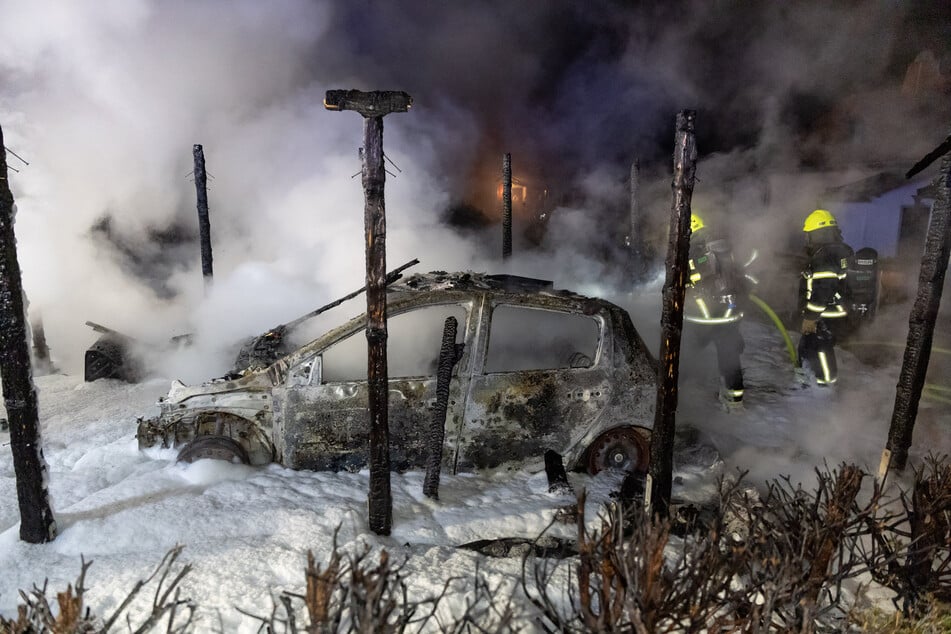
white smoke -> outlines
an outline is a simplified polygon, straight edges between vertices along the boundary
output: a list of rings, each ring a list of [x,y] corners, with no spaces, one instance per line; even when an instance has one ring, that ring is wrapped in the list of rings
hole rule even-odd
[[[223,371],[227,345],[312,309],[363,284],[363,200],[357,151],[362,142],[362,117],[323,109],[324,92],[332,88],[408,90],[416,100],[410,113],[386,116],[384,147],[393,163],[386,187],[389,268],[418,256],[421,270],[470,269],[536,275],[598,294],[630,286],[614,257],[625,229],[627,166],[636,155],[642,158],[643,207],[662,256],[670,205],[669,156],[675,110],[700,107],[697,203],[741,229],[741,240],[761,244],[795,233],[799,217],[831,182],[825,172],[804,188],[799,162],[804,151],[820,147],[823,161],[843,163],[866,152],[913,154],[934,145],[931,112],[893,106],[900,101],[901,72],[893,71],[910,8],[872,1],[837,8],[820,2],[727,10],[697,1],[682,10],[629,8],[607,1],[583,6],[563,0],[535,5],[340,2],[312,0],[171,3],[152,0],[116,0],[80,5],[63,0],[2,1],[0,116],[8,146],[31,162],[10,179],[20,212],[16,224],[25,286],[33,310],[42,314],[54,358],[63,370],[78,371],[83,351],[98,336],[82,324],[89,319],[156,343],[183,332],[196,332],[202,353],[189,362],[198,377]],[[516,169],[547,174],[545,183],[575,194],[553,213],[540,250],[529,252],[516,235],[516,257],[500,264],[498,229],[474,237],[451,230],[441,221],[447,205],[466,197],[473,173],[495,173],[503,151],[512,152]],[[197,248],[191,149],[205,146],[216,283],[204,290]],[[860,127],[823,146],[821,133],[803,136],[802,129],[823,128],[796,122],[798,94],[829,104],[841,99]],[[170,229],[188,239],[184,247],[161,241]],[[111,241],[92,231],[107,217]],[[831,185],[852,178],[844,166]]]

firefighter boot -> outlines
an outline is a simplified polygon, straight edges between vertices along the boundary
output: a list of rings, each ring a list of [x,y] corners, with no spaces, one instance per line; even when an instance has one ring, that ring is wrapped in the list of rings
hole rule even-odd
[[[743,390],[732,390],[722,386],[718,392],[718,399],[725,412],[735,412],[744,410],[743,399]]]

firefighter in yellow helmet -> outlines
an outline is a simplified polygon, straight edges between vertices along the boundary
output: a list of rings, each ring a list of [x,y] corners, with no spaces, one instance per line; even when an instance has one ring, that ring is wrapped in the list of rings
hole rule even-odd
[[[743,375],[740,358],[745,345],[738,325],[745,314],[737,304],[740,294],[745,295],[745,281],[734,260],[732,246],[725,238],[714,235],[697,212],[691,215],[691,235],[689,255],[689,273],[683,318],[690,324],[684,329],[688,347],[704,347],[712,342],[716,347],[719,372],[722,380],[719,398],[730,410],[742,403],[744,392]]]
[[[801,337],[798,348],[799,365],[808,369],[815,374],[816,382],[819,386],[831,386],[837,381],[837,365],[834,350],[836,340],[835,333],[839,324],[844,324],[847,313],[847,289],[846,274],[853,255],[852,249],[844,242],[835,217],[828,210],[816,209],[806,217],[803,227],[806,239],[806,262],[801,273],[799,300],[802,317]]]

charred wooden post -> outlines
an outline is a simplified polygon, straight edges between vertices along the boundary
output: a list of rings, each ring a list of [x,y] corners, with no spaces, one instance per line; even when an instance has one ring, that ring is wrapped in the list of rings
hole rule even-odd
[[[932,347],[934,331],[951,250],[951,154],[943,158],[937,197],[932,212],[921,264],[916,300],[909,317],[909,329],[902,367],[896,389],[896,398],[890,425],[887,443],[882,458],[879,476],[884,477],[888,467],[902,471],[906,466],[920,399],[924,385]]]
[[[45,336],[45,331],[41,317],[37,316],[32,322],[30,328],[32,334],[34,366],[37,373],[42,375],[51,373],[53,369],[49,348]]]
[[[548,449],[544,455],[546,476],[549,484],[549,492],[554,493],[567,493],[572,491],[564,465],[563,458],[558,452]]]
[[[427,469],[422,492],[431,499],[438,500],[438,492],[445,434],[445,427],[452,372],[461,355],[461,347],[456,344],[458,325],[457,319],[451,315],[445,322],[437,370],[436,399],[430,428]]]
[[[389,436],[388,419],[388,373],[386,351],[387,330],[386,317],[386,270],[385,245],[386,229],[384,195],[385,173],[383,150],[383,117],[389,113],[409,111],[413,100],[406,92],[386,91],[331,90],[326,93],[324,104],[328,110],[353,110],[364,116],[364,140],[362,176],[365,198],[366,269],[368,364],[368,405],[370,421],[369,444],[369,463],[370,477],[368,501],[370,527],[376,534],[390,535],[392,523],[392,497],[390,483]]]
[[[197,208],[199,224],[199,233],[201,253],[202,272],[206,287],[210,285],[213,275],[213,263],[210,233],[210,224],[207,194],[207,177],[202,145],[196,143],[193,147],[194,173],[197,197]]]
[[[655,514],[666,516],[669,509],[672,487],[673,450],[677,401],[680,348],[683,323],[683,310],[687,275],[690,231],[690,206],[694,186],[697,155],[694,130],[696,111],[685,110],[678,113],[676,121],[673,182],[673,196],[666,263],[666,277],[662,292],[661,343],[658,365],[658,383],[654,425],[651,438],[647,500]]]
[[[503,205],[502,214],[502,254],[504,260],[512,255],[512,184],[511,153],[505,153],[503,159],[502,182],[502,201]]]
[[[54,540],[57,532],[47,488],[47,467],[43,454],[39,428],[37,395],[33,381],[20,267],[18,263],[14,225],[14,200],[8,184],[8,172],[5,153],[0,150],[0,375],[9,428],[18,501],[21,521],[19,535],[22,540],[31,543],[44,543]],[[2,129],[0,129],[0,148],[4,148]]]

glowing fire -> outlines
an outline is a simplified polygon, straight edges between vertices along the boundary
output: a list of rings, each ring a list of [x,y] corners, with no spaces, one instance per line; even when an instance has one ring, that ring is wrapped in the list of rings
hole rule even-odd
[[[511,190],[512,203],[523,203],[527,201],[527,188],[526,186],[516,182],[514,178],[513,179]],[[500,201],[503,196],[503,191],[504,187],[502,183],[498,183],[497,196]]]

